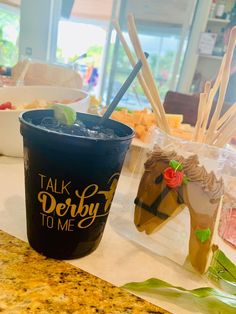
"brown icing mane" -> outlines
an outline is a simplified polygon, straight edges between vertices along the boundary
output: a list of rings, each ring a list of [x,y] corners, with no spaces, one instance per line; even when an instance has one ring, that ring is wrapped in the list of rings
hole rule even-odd
[[[199,182],[205,192],[209,193],[211,198],[215,200],[220,198],[223,195],[224,191],[223,181],[221,177],[219,181],[212,170],[209,174],[206,170],[204,166],[200,166],[198,157],[196,154],[192,155],[187,158],[182,157],[184,156],[179,155],[174,151],[165,151],[161,149],[157,144],[147,160],[144,165],[145,167],[145,171],[149,172],[154,168],[158,161],[164,162],[168,164],[170,160],[175,160],[179,162],[183,165],[183,172],[188,178],[190,182]]]

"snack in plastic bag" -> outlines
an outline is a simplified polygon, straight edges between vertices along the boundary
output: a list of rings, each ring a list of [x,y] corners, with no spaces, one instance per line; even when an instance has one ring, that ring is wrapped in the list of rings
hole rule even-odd
[[[225,159],[224,166],[222,170],[222,175],[224,180],[225,186],[225,193],[223,203],[223,207],[221,217],[220,219],[219,234],[223,239],[227,243],[231,245],[236,249],[236,151],[232,149],[233,150],[228,150],[224,152],[224,157]]]

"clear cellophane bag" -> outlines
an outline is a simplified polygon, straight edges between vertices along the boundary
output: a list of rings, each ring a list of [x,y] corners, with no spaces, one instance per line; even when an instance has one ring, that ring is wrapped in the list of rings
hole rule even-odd
[[[156,128],[150,138],[149,143],[141,143],[134,140],[132,144],[124,165],[115,197],[110,220],[113,227],[116,231],[130,240],[161,256],[163,256],[182,266],[190,264],[186,261],[189,254],[189,250],[190,244],[189,240],[192,233],[201,228],[205,230],[210,226],[212,239],[214,234],[214,241],[218,242],[219,238],[218,231],[218,224],[222,225],[222,198],[219,190],[217,200],[208,199],[209,193],[207,183],[203,189],[195,186],[194,191],[190,189],[191,183],[183,196],[183,189],[176,189],[175,193],[168,193],[166,201],[170,206],[170,209],[175,207],[176,202],[179,202],[181,206],[172,212],[164,212],[169,216],[166,222],[160,223],[160,217],[152,217],[160,214],[162,206],[157,214],[157,207],[155,202],[158,197],[154,197],[156,187],[149,185],[150,180],[155,181],[160,174],[155,174],[155,168],[147,170],[147,161],[150,157],[153,150],[155,150],[156,145],[164,151],[169,152],[173,151],[179,156],[183,156],[185,160],[194,155],[197,155],[199,163],[192,167],[204,167],[207,174],[211,174],[210,180],[212,180],[212,172],[215,179],[219,184],[222,176],[228,183],[236,180],[234,165],[230,166],[228,161],[233,155],[236,161],[236,154],[228,148],[220,148],[201,143],[193,142],[170,136]],[[195,215],[194,210],[191,213],[187,207],[200,207],[191,203],[197,203],[203,198],[203,207],[211,206],[211,202],[215,202],[213,206],[215,211],[207,224],[202,223],[202,214],[207,216],[207,209],[203,208],[203,212],[200,211],[199,226],[195,226],[195,230],[193,231],[190,223],[193,215]],[[223,203],[223,207],[228,213],[227,219],[229,219],[229,211],[231,207]],[[152,207],[151,211],[156,213],[150,212],[150,202],[148,200],[148,195],[152,195],[151,199]],[[143,189],[145,197],[140,194],[140,189]],[[183,197],[187,198],[191,201],[183,201]],[[166,187],[164,185],[160,190],[164,191]],[[164,168],[168,168],[168,163],[162,170],[162,176]],[[149,179],[144,173],[148,171]],[[197,248],[201,253],[203,247]],[[142,209],[137,211],[138,204]],[[150,165],[154,162],[149,160]],[[226,193],[228,191],[226,183]],[[192,243],[193,248],[196,243]],[[179,157],[176,157],[180,163]],[[148,205],[149,209],[144,207]],[[199,272],[203,272],[202,268]]]
[[[225,160],[222,170],[222,174],[224,181],[225,190],[222,209],[220,220],[219,229],[219,234],[224,241],[235,249],[236,249],[236,152],[234,148],[230,150],[225,150],[223,159]]]

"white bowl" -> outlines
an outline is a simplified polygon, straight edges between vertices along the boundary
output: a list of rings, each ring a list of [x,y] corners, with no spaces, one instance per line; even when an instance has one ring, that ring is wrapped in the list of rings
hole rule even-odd
[[[30,86],[16,87],[6,87],[0,88],[0,104],[9,101],[15,106],[32,103],[35,99],[43,99],[47,101],[55,101],[59,102],[65,100],[69,100],[73,101],[67,105],[79,112],[87,112],[90,97],[87,93],[81,90],[77,89],[59,87],[49,86]],[[20,131],[20,125],[18,117],[21,112],[27,110],[19,110],[0,110],[0,154],[15,157],[23,157],[23,140]]]

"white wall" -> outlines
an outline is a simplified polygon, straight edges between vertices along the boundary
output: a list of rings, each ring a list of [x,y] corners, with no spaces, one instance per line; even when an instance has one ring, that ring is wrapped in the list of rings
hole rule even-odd
[[[56,47],[57,33],[57,27],[60,16],[61,8],[61,0],[21,0],[21,16],[20,20],[19,55],[21,59],[27,56],[33,59],[41,60],[45,61],[49,61],[53,60],[53,56],[55,52]]]

